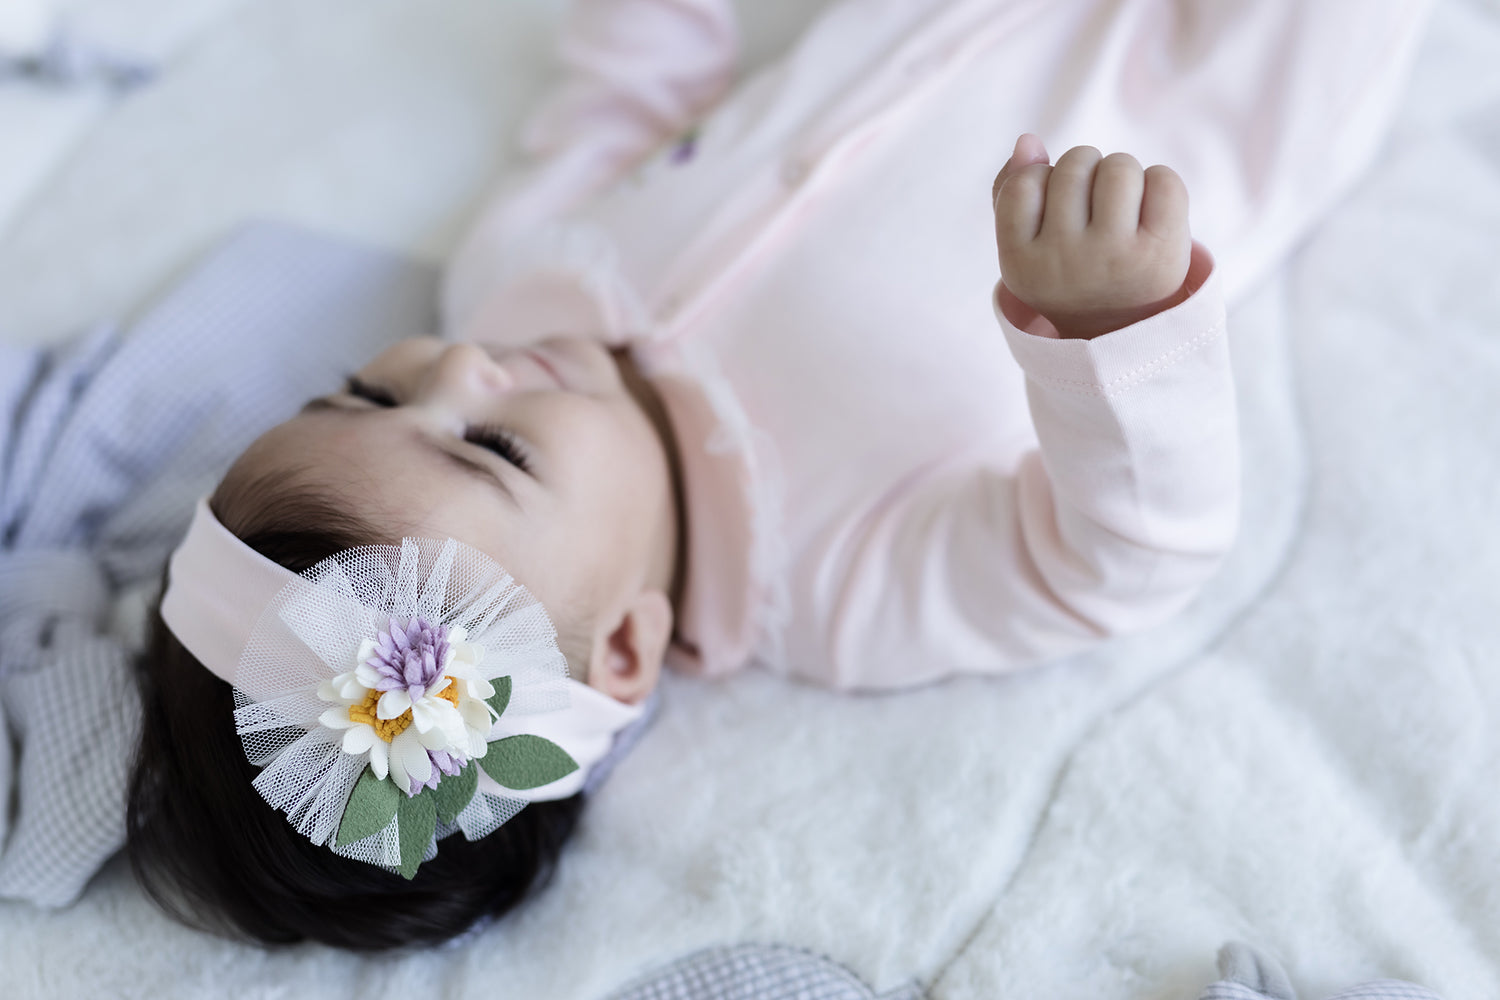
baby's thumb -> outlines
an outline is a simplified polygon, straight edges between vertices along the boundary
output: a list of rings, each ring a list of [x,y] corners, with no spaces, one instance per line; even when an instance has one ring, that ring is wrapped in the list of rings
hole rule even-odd
[[[1018,137],[1012,154],[997,175],[992,186],[992,206],[996,200],[1001,187],[1010,176],[1024,167],[1037,163],[1049,163],[1049,157],[1044,145],[1039,137],[1031,133],[1023,133]]]

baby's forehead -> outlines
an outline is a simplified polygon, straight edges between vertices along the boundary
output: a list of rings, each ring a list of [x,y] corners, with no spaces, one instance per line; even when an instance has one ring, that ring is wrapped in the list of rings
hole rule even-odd
[[[365,441],[373,432],[379,436],[380,428],[360,427],[351,423],[326,419],[329,412],[305,408],[289,418],[267,430],[250,445],[237,461],[259,474],[280,474],[295,480],[303,480],[310,476],[323,477],[358,468]]]
[[[338,411],[318,408],[303,412],[266,432],[236,463],[237,471],[273,482],[276,488],[314,494],[332,502],[364,522],[377,526],[384,545],[409,537],[455,538],[488,554],[546,602],[562,600],[586,602],[589,579],[575,572],[575,554],[559,550],[558,541],[578,534],[577,527],[543,490],[527,490],[517,481],[509,495],[498,484],[499,474],[492,469],[477,472],[471,459],[456,460],[445,448],[464,447],[460,442],[422,442],[423,433],[387,410]]]
[[[436,486],[439,473],[418,453],[402,446],[394,429],[371,423],[327,418],[328,413],[303,411],[263,433],[237,460],[225,482],[237,478],[254,479],[286,491],[315,495],[334,501],[361,519],[393,534],[397,539],[420,528],[435,489],[423,489],[424,482]]]

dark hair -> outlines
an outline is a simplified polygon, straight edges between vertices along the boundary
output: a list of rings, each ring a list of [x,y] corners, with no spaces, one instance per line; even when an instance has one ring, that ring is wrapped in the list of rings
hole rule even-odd
[[[412,881],[371,864],[342,857],[304,837],[250,785],[258,770],[248,760],[232,722],[233,689],[196,660],[164,625],[158,611],[152,615],[149,645],[137,665],[144,710],[141,737],[128,792],[126,845],[132,869],[150,897],[177,920],[202,929],[274,945],[310,940],[348,949],[372,951],[448,940],[487,916],[503,914],[545,883],[583,808],[583,794],[561,801],[533,803],[487,837],[471,842],[460,833],[441,840],[437,857],[422,864]],[[288,488],[284,479],[253,481],[231,492],[232,502],[222,506],[217,493],[211,504],[222,522],[258,552],[297,572],[345,548],[383,541],[370,525],[316,494]]]

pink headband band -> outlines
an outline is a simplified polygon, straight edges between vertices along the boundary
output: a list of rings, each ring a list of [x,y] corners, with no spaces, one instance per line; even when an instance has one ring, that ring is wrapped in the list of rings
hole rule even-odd
[[[265,609],[298,575],[255,551],[228,530],[214,517],[205,498],[198,501],[189,531],[170,559],[168,586],[159,610],[166,625],[188,651],[212,672],[256,701],[270,693],[254,690],[253,680],[241,672],[242,654]],[[494,724],[492,737],[531,734],[558,744],[579,765],[577,770],[558,780],[527,790],[504,789],[487,774],[480,772],[479,790],[533,802],[567,798],[583,788],[591,769],[609,754],[616,734],[643,715],[641,707],[625,705],[570,677],[567,682],[569,706],[562,710],[515,716],[508,714]]]

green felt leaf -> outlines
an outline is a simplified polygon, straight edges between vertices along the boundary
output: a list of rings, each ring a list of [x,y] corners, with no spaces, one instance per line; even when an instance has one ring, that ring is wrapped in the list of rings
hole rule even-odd
[[[478,769],[474,761],[470,761],[457,775],[445,775],[431,792],[438,817],[445,822],[454,822],[459,813],[468,805],[476,790]]]
[[[372,835],[384,828],[396,814],[402,794],[389,780],[377,778],[367,766],[359,777],[346,804],[335,840],[337,846],[344,846]]]
[[[512,679],[508,675],[491,681],[496,691],[493,695],[485,700],[495,712],[497,716],[503,715],[510,699],[512,688]]]
[[[409,880],[414,877],[435,832],[436,812],[432,796],[426,791],[410,799],[402,794],[397,810],[401,864],[399,870],[401,875]]]
[[[563,777],[578,769],[578,764],[557,744],[536,735],[522,734],[493,741],[488,745],[486,754],[479,761],[480,765],[496,782],[508,788],[520,790],[535,788]]]

